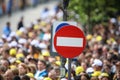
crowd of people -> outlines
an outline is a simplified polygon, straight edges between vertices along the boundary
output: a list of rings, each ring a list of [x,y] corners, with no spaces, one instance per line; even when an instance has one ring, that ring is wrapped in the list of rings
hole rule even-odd
[[[12,12],[20,10],[24,10],[26,7],[30,7],[33,6],[34,7],[41,3],[44,3],[50,0],[0,0],[0,16],[4,16],[2,15],[7,14],[10,16],[11,16]]]
[[[25,16],[22,16],[21,19],[16,26],[18,26],[17,30],[15,32],[11,30],[11,24],[13,23],[7,22],[5,27],[4,27],[2,36],[0,39],[0,80],[68,80],[68,62],[67,58],[64,66],[66,70],[66,74],[65,75],[61,77],[61,66],[62,62],[60,60],[60,56],[51,56],[50,48],[51,48],[50,42],[51,36],[51,28],[53,23],[58,20],[62,20],[63,14],[63,13],[58,7],[54,7],[56,8],[51,10],[49,8],[45,8],[41,15],[40,19],[34,21],[26,26],[24,24],[24,20]],[[110,18],[112,19],[108,20],[107,25],[97,24],[93,27],[93,30],[89,33],[85,33],[87,42],[84,50],[80,55],[73,59],[72,58],[71,69],[72,67],[71,76],[71,80],[120,80],[120,29],[119,24],[117,19],[115,18]]]

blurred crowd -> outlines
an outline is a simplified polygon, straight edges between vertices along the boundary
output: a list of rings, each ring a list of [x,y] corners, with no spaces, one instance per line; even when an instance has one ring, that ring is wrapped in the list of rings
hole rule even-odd
[[[5,15],[3,14],[8,14],[10,16],[11,15],[13,11],[23,10],[27,7],[29,7],[33,6],[34,7],[41,3],[44,3],[50,0],[0,0],[0,16]]]
[[[25,26],[24,24],[24,20],[25,16],[22,16],[19,22],[18,21],[17,29],[15,32],[11,30],[11,26],[12,27],[10,22],[6,22],[6,24],[3,30],[3,33],[1,38],[0,39],[0,80],[68,80],[68,62],[67,58],[64,67],[66,68],[66,72],[65,76],[61,78],[61,66],[62,62],[60,60],[60,56],[51,56],[50,50],[51,46],[50,44],[51,34],[51,28],[53,23],[58,20],[62,20],[63,14],[61,10],[60,10],[57,5],[54,9],[45,8],[41,14],[41,16],[39,19],[32,22]],[[120,80],[120,30],[119,23],[117,19],[115,18],[111,18],[107,23],[107,25],[97,24],[93,27],[93,29],[90,33],[86,33],[86,39],[87,41],[85,50],[80,55],[73,59],[72,58],[71,69],[72,67],[71,76],[71,80]]]

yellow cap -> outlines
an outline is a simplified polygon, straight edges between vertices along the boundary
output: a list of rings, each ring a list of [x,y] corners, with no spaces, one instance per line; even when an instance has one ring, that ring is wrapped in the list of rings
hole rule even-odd
[[[50,53],[47,51],[43,51],[42,54],[44,56],[50,56]]]
[[[44,57],[40,54],[38,58],[38,59],[43,60],[44,60]]]
[[[94,73],[90,75],[93,77],[97,77],[101,75],[101,71],[94,71]]]
[[[96,39],[96,41],[101,41],[102,40],[102,36],[97,36]]]
[[[19,37],[20,36],[22,35],[22,32],[18,30],[16,33]]]
[[[91,40],[92,39],[92,35],[90,34],[89,33],[86,37],[87,40]]]
[[[101,75],[99,76],[104,77],[109,77],[108,73],[101,73]]]
[[[115,39],[114,38],[110,38],[111,41],[114,42],[115,42]]]
[[[56,61],[55,64],[59,66],[61,65],[61,62],[60,61]]]
[[[76,76],[77,75],[84,71],[84,68],[82,66],[78,66],[75,71],[76,72]]]
[[[36,24],[34,27],[34,30],[38,30],[39,28],[38,24],[37,26]]]
[[[20,64],[22,62],[20,60],[16,60],[16,63]]]
[[[47,77],[47,78],[42,79],[44,80],[53,80],[51,78]]]
[[[46,24],[46,22],[42,21],[40,23],[41,26],[45,26]]]
[[[24,57],[23,53],[18,53],[17,55],[16,53],[16,58],[19,59]]]
[[[13,69],[17,68],[15,65],[10,65],[10,69]]]
[[[26,75],[30,77],[30,78],[34,78],[34,77],[33,73],[27,73]]]
[[[114,43],[112,42],[115,42],[115,39],[113,38],[111,38],[106,41],[108,44]]]
[[[11,48],[9,53],[11,56],[15,56],[16,54],[16,49],[13,48],[12,50]]]

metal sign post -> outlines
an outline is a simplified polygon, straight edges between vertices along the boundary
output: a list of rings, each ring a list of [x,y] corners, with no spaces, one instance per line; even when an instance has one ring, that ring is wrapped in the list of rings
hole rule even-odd
[[[63,13],[64,11],[63,20],[66,21],[67,21],[67,8],[69,4],[69,0],[63,0]],[[69,57],[68,62],[68,80],[71,80],[71,59]],[[62,60],[64,60],[66,59],[62,57]]]
[[[71,80],[71,60],[72,59],[68,58],[68,80]]]

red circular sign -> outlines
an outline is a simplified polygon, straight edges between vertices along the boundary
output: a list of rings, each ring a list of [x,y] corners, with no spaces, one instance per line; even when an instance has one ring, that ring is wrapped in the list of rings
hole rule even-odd
[[[72,25],[68,25],[63,27],[57,31],[54,37],[54,46],[55,48],[58,53],[59,54],[64,57],[67,58],[72,58],[78,56],[80,54],[81,54],[84,49],[86,44],[86,40],[83,32],[82,31],[82,30],[75,26]]]

